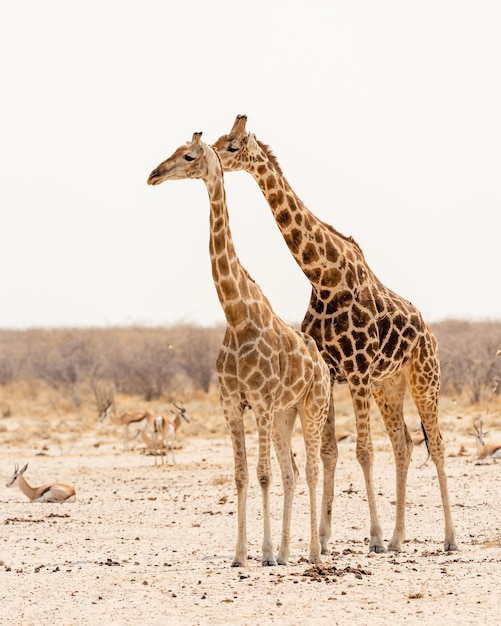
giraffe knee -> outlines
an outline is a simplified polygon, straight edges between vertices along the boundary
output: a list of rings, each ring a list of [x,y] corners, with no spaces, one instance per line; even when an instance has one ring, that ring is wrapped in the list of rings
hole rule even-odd
[[[271,476],[267,474],[258,474],[258,481],[261,487],[262,488],[266,488],[270,486],[271,482]]]
[[[362,449],[356,451],[356,456],[359,463],[362,467],[369,467],[373,465],[373,461],[374,455],[372,450],[366,450]]]
[[[236,489],[239,491],[240,491],[246,488],[248,483],[248,480],[245,478],[240,478],[236,477],[235,480]]]

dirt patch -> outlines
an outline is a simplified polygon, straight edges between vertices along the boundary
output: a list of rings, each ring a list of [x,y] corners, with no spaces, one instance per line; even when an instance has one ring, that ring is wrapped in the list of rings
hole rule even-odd
[[[291,533],[291,558],[288,567],[262,567],[260,561],[262,534],[261,497],[255,474],[258,442],[254,433],[248,433],[248,453],[251,478],[248,500],[249,561],[246,569],[230,568],[236,539],[236,503],[231,445],[228,436],[206,438],[184,435],[176,452],[177,465],[154,465],[154,459],[135,450],[123,454],[121,432],[95,430],[75,438],[4,444],[2,459],[0,562],[0,623],[28,626],[48,624],[207,624],[346,624],[437,623],[446,624],[499,624],[499,589],[501,585],[501,520],[498,509],[501,490],[501,462],[477,462],[473,441],[458,433],[445,438],[449,454],[462,453],[446,458],[453,512],[460,552],[443,553],[443,518],[435,469],[421,446],[415,449],[409,473],[406,540],[402,553],[368,554],[368,511],[362,474],[355,457],[355,442],[340,443],[333,522],[332,553],[314,567],[307,562],[309,535],[308,492],[304,477],[304,446],[298,434],[293,441],[301,474],[295,495]],[[78,499],[72,504],[31,504],[18,488],[4,488],[15,463],[30,464],[25,476],[33,486],[54,480],[75,484]],[[394,516],[394,466],[389,441],[377,436],[374,474],[381,520],[387,542],[391,536]],[[280,536],[282,497],[279,468],[274,461],[272,533],[277,544]]]

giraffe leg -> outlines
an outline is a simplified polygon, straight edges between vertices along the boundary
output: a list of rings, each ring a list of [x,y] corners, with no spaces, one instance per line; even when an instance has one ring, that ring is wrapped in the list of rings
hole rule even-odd
[[[454,524],[452,518],[447,482],[447,478],[445,470],[444,449],[444,445],[441,439],[434,441],[431,445],[429,437],[429,443],[430,455],[436,467],[439,483],[444,514],[445,530],[444,551],[455,551],[459,550],[456,540]]]
[[[320,380],[314,382],[303,407],[299,408],[303,429],[304,440],[306,452],[306,479],[309,491],[310,507],[310,540],[309,559],[310,563],[317,563],[321,561],[321,546],[317,521],[317,504],[316,495],[319,472],[319,466],[318,462],[324,428],[328,416],[330,405],[330,388],[323,394],[319,393],[321,382]],[[323,401],[318,403],[319,396]],[[324,485],[326,480],[324,476]]]
[[[405,516],[407,479],[413,444],[403,416],[403,404],[406,387],[406,380],[401,373],[393,377],[385,380],[373,386],[373,394],[383,419],[388,434],[392,444],[395,462],[396,482],[396,516],[393,534],[387,549],[394,551],[400,551],[405,537]]]
[[[273,428],[273,438],[277,457],[280,466],[284,493],[282,528],[282,533],[280,546],[277,561],[278,565],[286,565],[290,555],[290,530],[292,511],[293,498],[298,471],[292,455],[291,444],[292,432],[297,413],[296,408],[292,410],[276,413]]]
[[[271,517],[269,495],[272,477],[271,470],[271,444],[273,424],[273,417],[269,412],[263,411],[257,412],[255,406],[253,406],[256,416],[259,440],[259,455],[257,469],[257,478],[261,488],[262,496],[263,518],[262,564],[265,566],[276,566],[277,562],[274,556],[271,535]]]
[[[459,549],[456,541],[455,530],[451,511],[445,467],[445,448],[438,424],[438,409],[439,379],[436,374],[439,370],[437,353],[429,350],[427,345],[421,348],[420,358],[412,361],[409,379],[411,392],[419,413],[425,431],[428,439],[428,450],[436,468],[439,484],[444,515],[445,532],[444,551],[455,551]]]
[[[324,426],[322,433],[322,439],[320,453],[323,466],[323,485],[321,511],[321,516],[319,530],[319,538],[321,546],[321,553],[325,555],[329,554],[328,543],[331,536],[332,518],[332,512],[334,497],[334,485],[335,471],[338,455],[337,441],[335,435],[335,413],[333,400],[331,391],[331,396],[328,414]]]
[[[234,416],[231,409],[226,409],[223,405],[223,410],[231,436],[234,456],[234,473],[237,492],[237,541],[234,559],[232,563],[232,567],[242,567],[246,565],[247,557],[246,507],[248,482],[248,472],[245,441],[244,425],[242,415]]]
[[[373,462],[374,456],[373,447],[370,430],[370,400],[371,396],[369,383],[365,383],[367,384],[350,387],[356,419],[357,436],[356,453],[357,459],[362,469],[365,482],[370,515],[370,543],[369,552],[380,553],[386,552],[383,540],[381,524],[378,517],[373,476]]]

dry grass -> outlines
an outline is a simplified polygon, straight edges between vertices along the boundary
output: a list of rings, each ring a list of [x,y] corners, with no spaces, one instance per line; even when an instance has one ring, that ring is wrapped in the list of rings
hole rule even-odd
[[[4,444],[13,446],[34,441],[41,443],[49,439],[58,444],[75,441],[85,433],[94,433],[97,439],[121,439],[122,433],[118,427],[107,421],[101,423],[97,420],[99,412],[91,389],[85,385],[71,389],[55,388],[41,381],[29,382],[21,381],[0,386],[0,439]],[[172,408],[172,401],[184,402],[191,421],[180,428],[177,437],[181,443],[185,438],[200,437],[209,439],[220,437],[227,433],[220,405],[218,388],[213,385],[208,393],[185,390],[176,395],[168,394],[148,403],[141,397],[115,394],[116,411],[135,410],[147,410],[168,415]],[[501,433],[498,425],[501,415],[501,398],[492,398],[489,405],[467,405],[455,399],[443,397],[440,404],[440,425],[448,446],[448,453],[452,456],[463,456],[475,453],[475,438],[469,435],[474,419],[481,417],[486,430],[490,430],[493,437]],[[336,425],[339,429],[354,430],[353,409],[347,386],[335,389]],[[385,433],[384,425],[375,406],[372,408],[372,433],[375,440],[380,440],[379,446],[385,447],[390,445]],[[420,422],[414,405],[408,397],[405,408],[406,420],[411,433],[420,431]],[[247,434],[255,432],[255,422],[252,410],[245,413],[245,426]],[[296,433],[300,432],[299,419],[296,425]]]

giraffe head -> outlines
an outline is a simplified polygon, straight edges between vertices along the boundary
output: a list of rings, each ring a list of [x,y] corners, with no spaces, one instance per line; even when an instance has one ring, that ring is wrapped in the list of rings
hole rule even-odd
[[[198,179],[207,179],[209,172],[211,157],[217,161],[217,157],[212,149],[206,144],[201,141],[202,132],[195,132],[191,141],[179,147],[172,155],[157,166],[150,174],[148,178],[147,183],[151,185],[157,185],[167,180]]]
[[[212,146],[219,156],[223,166],[224,171],[232,171],[249,170],[255,162],[260,150],[258,143],[254,135],[247,132],[246,127],[247,115],[238,115],[229,134],[222,135]]]

